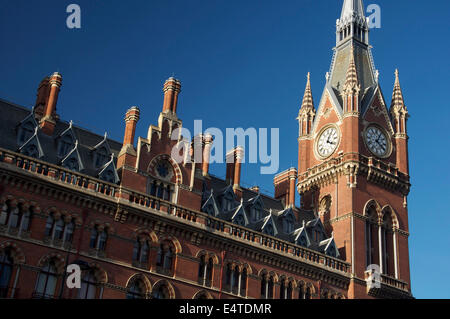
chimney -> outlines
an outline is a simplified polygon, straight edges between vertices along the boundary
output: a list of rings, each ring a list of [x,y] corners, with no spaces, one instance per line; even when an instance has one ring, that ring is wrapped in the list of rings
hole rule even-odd
[[[209,134],[206,134],[204,138],[203,160],[202,168],[202,172],[203,176],[209,176],[209,169],[211,150],[213,142],[213,136]]]
[[[233,185],[234,188],[240,188],[240,180],[241,168],[242,160],[244,156],[244,149],[239,146],[232,150],[227,153],[226,158],[227,168],[226,175],[226,179],[227,183]]]
[[[125,165],[131,166],[135,166],[135,160],[137,155],[134,146],[134,140],[137,123],[140,118],[140,112],[139,107],[133,106],[126,112],[125,119],[125,124],[126,122],[124,137],[123,145],[118,157],[117,168],[119,168]]]
[[[136,126],[140,118],[140,111],[138,107],[134,106],[133,106],[126,112],[125,119],[126,126],[125,131],[123,145],[124,147],[128,145],[134,145],[134,141]]]
[[[40,121],[40,126],[43,132],[48,135],[53,135],[54,130],[56,123],[56,115],[55,117],[56,106],[60,89],[62,82],[62,77],[57,71],[49,78],[49,92],[48,101],[45,108],[43,117]]]
[[[244,154],[244,149],[241,147],[237,147],[235,150],[235,163],[234,176],[234,180],[233,187],[236,188],[240,188],[240,187],[241,165]]]
[[[50,79],[47,75],[40,83],[37,92],[37,96],[35,105],[34,110],[34,114],[36,119],[39,120],[44,116],[45,109],[48,102],[49,92],[49,83]]]
[[[295,207],[295,197],[296,187],[297,171],[294,167],[280,173],[274,177],[275,194],[275,198],[280,200],[284,203],[285,207]]]
[[[181,90],[181,82],[173,77],[170,77],[165,83],[163,88],[164,96],[163,109],[163,113],[172,112],[172,113],[176,113],[177,107],[178,96]]]

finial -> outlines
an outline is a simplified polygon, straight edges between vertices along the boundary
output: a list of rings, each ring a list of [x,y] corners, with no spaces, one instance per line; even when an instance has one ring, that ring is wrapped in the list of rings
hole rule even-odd
[[[308,72],[307,75],[307,81],[310,82],[310,72]]]
[[[304,228],[305,226],[305,220],[303,218],[302,224]]]
[[[243,203],[243,198],[241,196],[241,206]]]
[[[396,82],[399,82],[399,72],[397,68],[396,67],[395,74]]]
[[[69,128],[72,128],[73,124],[73,122],[71,119],[69,122]]]
[[[104,137],[105,141],[107,138],[107,132],[105,130]]]

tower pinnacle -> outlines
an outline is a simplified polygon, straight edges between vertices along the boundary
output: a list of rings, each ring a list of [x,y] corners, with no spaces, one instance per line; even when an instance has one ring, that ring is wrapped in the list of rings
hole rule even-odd
[[[364,6],[362,0],[344,0],[343,6],[340,19],[338,19],[336,23],[337,29],[336,33],[337,35],[337,47],[349,39],[353,39],[357,40],[362,43],[368,45],[368,37],[369,29],[368,25],[367,20],[364,13]]]

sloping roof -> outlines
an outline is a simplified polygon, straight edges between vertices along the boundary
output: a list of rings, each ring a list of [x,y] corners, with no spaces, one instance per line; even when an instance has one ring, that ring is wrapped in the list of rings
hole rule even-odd
[[[0,147],[14,151],[18,151],[22,145],[18,145],[18,140],[17,136],[21,122],[32,114],[32,110],[1,99],[0,100],[0,114],[6,114],[9,116],[0,116]],[[80,172],[98,178],[100,171],[105,168],[103,166],[99,168],[94,167],[93,158],[93,153],[94,147],[100,143],[105,139],[105,135],[99,135],[72,124],[72,131],[75,138],[78,143],[77,149],[84,169]],[[57,121],[53,135],[49,136],[45,134],[38,128],[37,136],[44,155],[41,160],[60,166],[62,158],[58,154],[58,137],[70,127],[70,123],[63,121]],[[107,141],[111,151],[114,155],[114,165],[117,165],[117,157],[123,144],[107,138]]]

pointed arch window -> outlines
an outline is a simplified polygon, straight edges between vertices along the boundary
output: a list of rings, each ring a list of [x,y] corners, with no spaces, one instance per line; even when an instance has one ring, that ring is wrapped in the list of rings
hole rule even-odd
[[[133,261],[137,263],[142,267],[146,267],[148,264],[149,255],[150,249],[149,241],[147,238],[143,237],[138,237],[134,245],[133,254]]]
[[[140,279],[135,279],[128,288],[127,290],[126,299],[145,299],[146,294],[145,291],[146,291],[144,282]]]
[[[173,266],[173,249],[167,242],[161,244],[158,250],[156,264],[159,271],[166,274],[171,274]]]
[[[100,225],[97,225],[93,227],[91,231],[90,246],[91,249],[95,249],[99,251],[105,251],[108,238],[108,236],[107,229],[99,226]]]
[[[57,269],[54,260],[50,260],[44,265],[39,274],[38,277],[34,294],[33,295],[34,298],[53,299],[55,296],[56,286],[58,277],[57,273]]]
[[[208,260],[206,255],[202,255],[200,258],[198,277],[199,284],[210,287],[212,285],[213,267],[214,264],[212,256],[208,258]]]
[[[378,236],[378,214],[374,206],[370,206],[367,210],[367,217],[365,227],[366,239],[365,237],[366,243],[366,260],[367,266],[374,264],[379,264]]]
[[[247,272],[247,268],[244,267],[241,274],[240,289],[240,295],[245,297],[247,294],[247,280],[248,276]]]
[[[292,233],[294,229],[294,219],[292,215],[290,214],[289,214],[283,218],[283,224],[284,232],[288,233]]]
[[[91,270],[86,272],[82,278],[81,283],[81,287],[79,290],[78,299],[93,299],[97,298],[97,294],[98,282],[96,278],[94,270]]]
[[[163,284],[164,285],[161,285],[155,289],[154,290],[152,296],[155,299],[169,299],[170,297],[169,291],[167,286]]]

